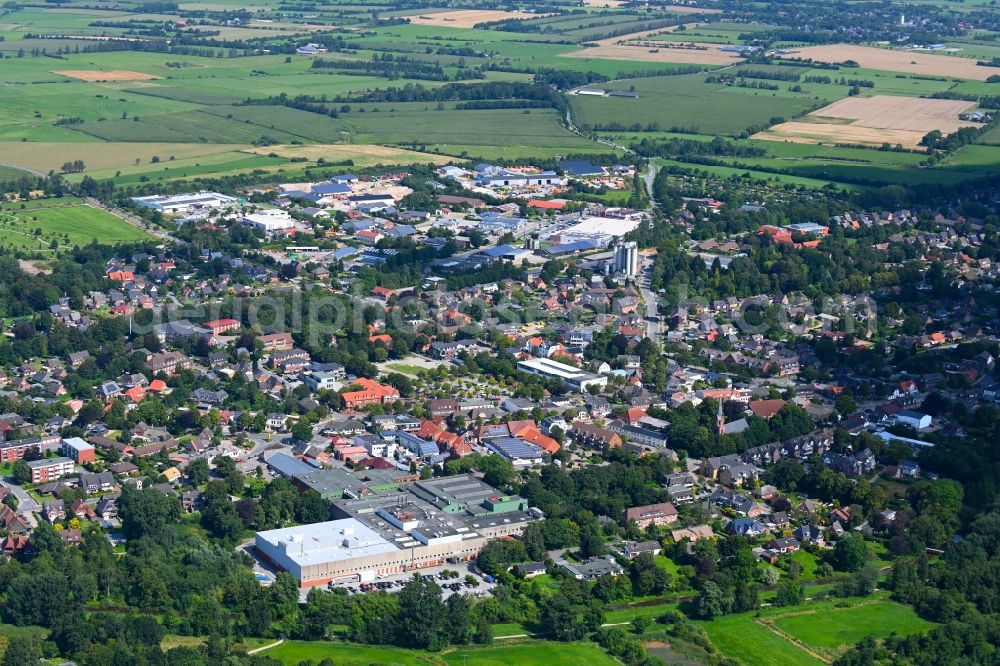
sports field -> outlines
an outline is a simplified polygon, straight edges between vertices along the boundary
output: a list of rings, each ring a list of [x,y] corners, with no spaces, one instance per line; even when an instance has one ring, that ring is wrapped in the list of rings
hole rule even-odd
[[[21,209],[20,204],[6,204],[0,207],[0,246],[31,251],[49,252],[54,241],[58,249],[87,244],[94,240],[103,243],[117,243],[141,241],[150,238],[145,232],[103,211],[74,198],[27,202],[25,209]]]

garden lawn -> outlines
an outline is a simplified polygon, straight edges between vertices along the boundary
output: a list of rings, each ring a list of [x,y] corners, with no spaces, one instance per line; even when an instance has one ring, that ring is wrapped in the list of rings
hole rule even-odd
[[[791,559],[799,564],[801,568],[800,578],[805,581],[813,581],[816,577],[817,561],[816,557],[807,551],[800,550],[795,552],[791,555]]]

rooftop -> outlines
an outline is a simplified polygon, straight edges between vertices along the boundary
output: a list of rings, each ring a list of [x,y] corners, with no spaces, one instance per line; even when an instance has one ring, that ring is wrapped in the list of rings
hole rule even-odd
[[[396,551],[397,547],[362,522],[353,518],[332,521],[259,532],[257,538],[283,549],[288,558],[302,567],[339,560],[381,554]]]

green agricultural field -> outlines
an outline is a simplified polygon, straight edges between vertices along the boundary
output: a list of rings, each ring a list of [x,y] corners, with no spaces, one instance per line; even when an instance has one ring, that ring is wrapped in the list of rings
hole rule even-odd
[[[305,660],[321,661],[328,658],[338,665],[349,666],[366,666],[373,663],[392,664],[402,666],[534,666],[538,664],[548,664],[552,666],[573,666],[584,664],[591,666],[612,666],[618,662],[605,654],[597,645],[583,643],[565,644],[537,641],[479,648],[454,648],[441,653],[431,653],[387,647],[372,647],[330,642],[287,641],[280,646],[260,653],[293,666]]]
[[[574,119],[578,126],[604,126],[615,123],[628,127],[635,124],[645,127],[655,123],[662,130],[679,128],[689,132],[725,135],[737,135],[750,127],[767,125],[774,118],[790,119],[824,105],[829,98],[817,99],[803,95],[795,96],[777,91],[738,88],[705,82],[706,74],[687,75],[634,79],[602,84],[603,88],[637,92],[638,99],[580,96],[571,96],[571,103]]]
[[[202,110],[189,113],[164,114],[133,118],[129,120],[112,120],[87,123],[73,126],[74,130],[108,141],[128,142],[199,143],[250,143],[257,142],[266,137],[275,142],[285,143],[302,140],[302,138],[282,131],[207,113]]]
[[[0,181],[16,180],[16,179],[29,173],[20,169],[4,165],[0,165]]]
[[[96,139],[80,134],[95,143],[81,142],[69,143],[47,142],[14,142],[0,143],[0,154],[6,163],[43,172],[54,171],[58,172],[64,163],[79,160],[83,160],[87,171],[111,171],[135,167],[160,161],[164,163],[192,158],[199,158],[248,148],[245,144],[209,145],[198,143],[96,143]]]
[[[689,164],[688,169],[706,169],[722,175],[733,175],[728,169],[743,169],[752,171],[754,176],[767,180],[779,178],[783,181],[815,186],[816,182],[798,181],[794,179],[828,182],[849,186],[928,183],[926,184],[954,184],[991,175],[1000,168],[1000,148],[980,145],[966,146],[944,161],[932,167],[922,166],[927,157],[924,153],[887,151],[865,148],[850,148],[825,144],[805,144],[764,140],[742,140],[738,143],[765,149],[768,155],[759,157],[718,157],[728,167],[708,167],[698,164]],[[666,133],[649,133],[649,138],[677,138],[706,140],[705,136],[673,135]],[[627,144],[646,137],[646,133],[620,133],[619,140]],[[769,174],[758,176],[757,171]]]
[[[23,210],[18,203],[0,206],[0,245],[33,251],[50,251],[53,241],[61,248],[87,244],[94,240],[109,244],[141,241],[150,238],[145,232],[110,214],[86,204],[78,198],[47,199],[28,203]]]
[[[210,176],[232,175],[250,172],[260,169],[271,171],[290,163],[289,159],[237,152],[233,152],[172,162],[163,162],[156,164],[146,164],[114,171],[90,172],[86,174],[98,179],[110,178],[118,185],[127,185],[145,182],[156,182]],[[75,174],[67,180],[77,180]]]
[[[984,175],[1000,173],[1000,146],[990,145],[967,145],[959,149],[946,159],[946,165],[951,168],[964,171],[970,171]]]
[[[427,110],[390,111],[390,105],[381,105],[380,113],[352,113],[341,116],[338,120],[347,124],[351,130],[351,140],[356,143],[423,144],[442,146],[450,145],[495,147],[526,146],[538,148],[554,148],[572,152],[584,152],[592,149],[594,144],[573,134],[561,126],[556,110],[547,109],[530,109],[470,110],[466,111],[436,110],[432,104]]]
[[[994,128],[979,137],[977,143],[982,144],[996,146],[1000,146],[1000,128]]]

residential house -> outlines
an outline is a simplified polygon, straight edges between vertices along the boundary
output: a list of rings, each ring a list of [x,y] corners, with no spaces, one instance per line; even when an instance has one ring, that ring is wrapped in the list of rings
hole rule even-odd
[[[646,528],[652,525],[660,526],[675,523],[678,519],[678,513],[676,507],[668,502],[639,506],[626,509],[625,516],[626,522],[635,522],[638,527],[642,528]]]

